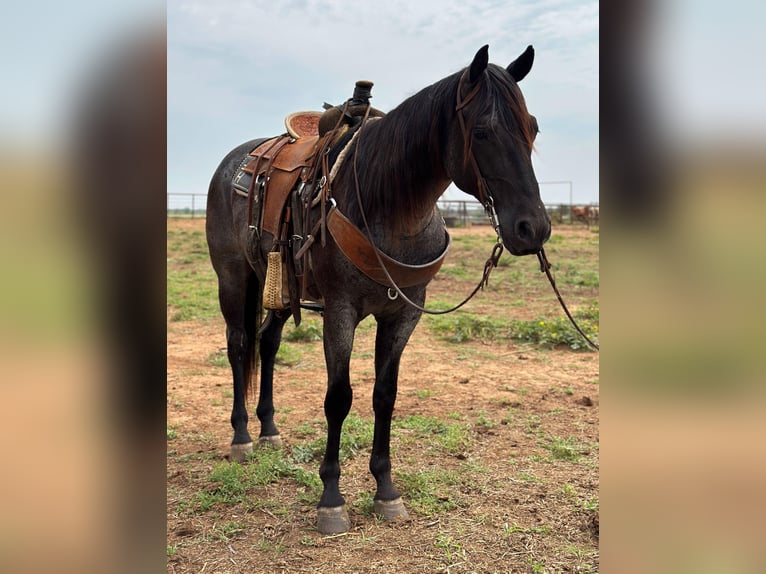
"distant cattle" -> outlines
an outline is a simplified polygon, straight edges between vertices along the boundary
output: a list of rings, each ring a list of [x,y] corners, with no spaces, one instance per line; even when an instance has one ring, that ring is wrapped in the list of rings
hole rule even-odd
[[[571,222],[574,223],[580,221],[584,223],[588,226],[598,223],[599,219],[599,206],[571,206]]]

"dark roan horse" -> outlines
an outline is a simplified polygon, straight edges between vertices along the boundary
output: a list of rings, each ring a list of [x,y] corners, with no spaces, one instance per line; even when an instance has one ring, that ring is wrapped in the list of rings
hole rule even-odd
[[[331,184],[336,209],[367,234],[378,249],[395,260],[414,265],[433,261],[448,248],[449,236],[435,203],[451,182],[481,201],[494,219],[500,241],[514,256],[537,254],[550,235],[550,220],[542,204],[531,158],[538,123],[528,111],[518,84],[530,71],[535,54],[531,46],[507,67],[489,64],[487,45],[480,49],[469,66],[419,91],[378,120],[367,122],[350,147]],[[408,517],[399,492],[392,482],[389,449],[390,433],[401,355],[422,313],[385,285],[368,277],[352,264],[328,233],[324,246],[319,240],[310,246],[313,280],[323,303],[323,341],[327,372],[327,385],[324,407],[327,423],[326,451],[319,470],[324,489],[318,504],[318,530],[324,534],[345,533],[351,526],[340,488],[339,448],[342,426],[353,402],[349,368],[356,326],[369,314],[376,318],[375,377],[372,401],[375,416],[373,444],[369,467],[376,481],[375,512],[389,519]],[[232,193],[232,179],[243,158],[264,140],[251,140],[227,154],[212,178],[207,203],[207,237],[212,263],[218,276],[220,305],[226,324],[227,352],[233,374],[232,459],[243,460],[252,449],[245,398],[260,355],[260,389],[256,411],[260,424],[259,443],[281,444],[273,416],[272,384],[275,358],[290,309],[278,312],[258,329],[265,271],[259,259],[252,265],[248,262],[247,200]],[[423,306],[428,281],[400,289],[409,300]],[[273,241],[264,237],[258,247],[264,255],[273,249]],[[314,207],[310,216],[317,220],[319,207]]]

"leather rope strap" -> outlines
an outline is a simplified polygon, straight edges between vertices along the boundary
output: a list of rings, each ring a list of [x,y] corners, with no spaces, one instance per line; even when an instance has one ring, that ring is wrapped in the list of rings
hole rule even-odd
[[[576,330],[595,350],[600,350],[599,345],[593,342],[583,331],[570,313],[559,292],[554,279],[550,271],[551,265],[548,261],[543,248],[536,254],[540,263],[540,268],[547,276],[557,298],[565,313]]]

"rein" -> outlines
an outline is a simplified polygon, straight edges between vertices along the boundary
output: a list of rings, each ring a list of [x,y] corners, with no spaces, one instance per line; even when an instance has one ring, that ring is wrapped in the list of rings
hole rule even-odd
[[[428,309],[416,303],[406,296],[393,279],[383,261],[382,254],[372,240],[372,234],[363,207],[358,176],[357,163],[357,152],[361,138],[361,133],[368,118],[370,107],[369,104],[361,123],[357,137],[357,142],[353,157],[353,170],[356,194],[368,241],[371,246],[377,260],[386,277],[393,287],[389,289],[388,297],[392,300],[400,297],[411,306],[422,312],[433,315],[447,314],[455,311],[463,306],[474,297],[479,290],[486,286],[492,269],[496,267],[503,250],[503,246],[498,235],[498,241],[493,248],[490,256],[485,263],[482,278],[474,289],[462,302],[447,310],[436,310]]]
[[[554,279],[550,271],[551,265],[547,259],[544,249],[541,249],[537,254],[540,265],[541,272],[545,273],[562,308],[570,321],[579,334],[596,350],[600,350],[599,345],[593,342],[583,331],[570,313],[559,292]]]

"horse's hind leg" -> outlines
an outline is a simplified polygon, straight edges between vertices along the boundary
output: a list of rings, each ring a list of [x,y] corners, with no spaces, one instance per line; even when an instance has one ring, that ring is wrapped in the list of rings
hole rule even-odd
[[[373,445],[370,461],[370,470],[376,480],[377,488],[374,498],[374,512],[388,519],[409,518],[398,490],[394,487],[391,477],[390,446],[390,430],[392,415],[397,394],[399,365],[404,348],[420,317],[420,312],[414,309],[408,308],[396,316],[378,319],[375,356],[376,379],[373,392],[373,408],[375,415],[375,423]]]
[[[261,376],[259,398],[256,413],[261,424],[261,430],[258,440],[259,444],[270,444],[274,446],[281,446],[281,440],[279,432],[274,422],[273,391],[273,374],[276,355],[281,342],[282,331],[286,320],[290,315],[288,311],[280,311],[275,313],[265,330],[261,335],[260,344]]]
[[[231,444],[230,457],[233,461],[242,462],[248,453],[252,453],[253,443],[247,428],[248,418],[246,403],[246,396],[249,388],[255,348],[255,322],[256,318],[253,314],[257,311],[254,299],[258,300],[258,288],[257,279],[244,261],[244,264],[232,265],[217,269],[219,280],[219,298],[222,314],[226,322],[227,353],[233,376],[233,405],[230,419],[234,434]]]

